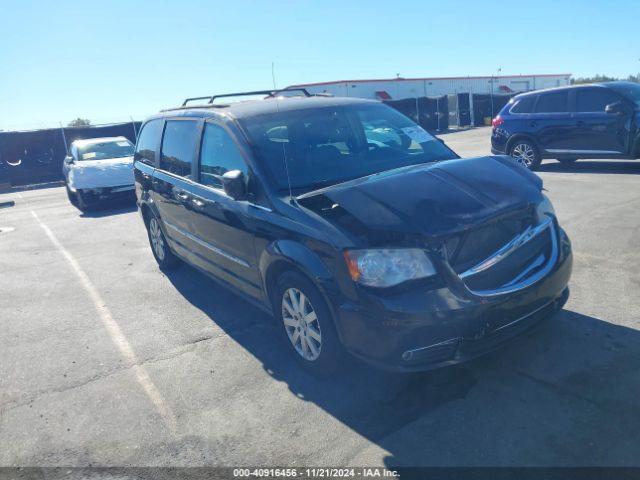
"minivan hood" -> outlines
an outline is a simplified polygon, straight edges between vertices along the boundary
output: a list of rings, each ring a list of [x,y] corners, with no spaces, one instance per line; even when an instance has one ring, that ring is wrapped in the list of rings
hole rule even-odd
[[[500,215],[536,204],[541,201],[542,182],[539,177],[505,157],[496,156],[450,160],[389,171],[337,185],[301,196],[297,202],[304,207],[310,209],[335,225],[359,237],[364,237],[371,243],[376,243],[370,234],[376,231],[434,237],[443,237],[485,222]]]
[[[72,164],[69,173],[69,183],[76,189],[84,189],[133,185],[134,183],[133,168],[133,156],[99,160],[90,160],[80,161]]]

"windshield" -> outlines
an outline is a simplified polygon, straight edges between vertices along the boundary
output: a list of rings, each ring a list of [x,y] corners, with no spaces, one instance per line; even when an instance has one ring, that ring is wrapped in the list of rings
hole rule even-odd
[[[265,165],[279,190],[288,190],[287,173],[291,182],[291,188],[297,192],[311,190],[388,170],[411,165],[449,159],[459,158],[454,152],[402,114],[382,104],[362,104],[290,111],[257,116],[240,121],[250,136],[258,158]]]
[[[640,108],[640,85],[632,83],[622,83],[618,84],[609,84],[610,88],[611,88],[627,98],[634,102],[636,106]]]
[[[132,156],[134,151],[134,147],[132,143],[125,139],[126,140],[108,141],[109,142],[94,143],[78,148],[79,158],[80,161],[109,159]]]

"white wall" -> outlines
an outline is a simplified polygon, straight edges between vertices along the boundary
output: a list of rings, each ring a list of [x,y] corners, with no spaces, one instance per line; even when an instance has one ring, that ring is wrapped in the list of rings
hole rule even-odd
[[[504,85],[516,92],[567,85],[570,81],[570,75],[546,75],[544,76],[504,76],[492,78],[482,77],[427,79],[399,79],[329,83],[310,85],[295,85],[297,86],[305,86],[310,93],[330,93],[336,96],[345,96],[376,99],[375,91],[386,91],[393,99],[412,98],[426,96],[432,97],[455,93],[491,93],[492,79],[494,83],[494,94],[505,93],[499,90],[500,86]]]

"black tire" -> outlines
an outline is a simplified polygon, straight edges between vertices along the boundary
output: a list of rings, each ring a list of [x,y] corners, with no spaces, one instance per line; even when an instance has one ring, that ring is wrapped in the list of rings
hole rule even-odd
[[[336,333],[331,313],[321,293],[311,280],[296,271],[292,270],[283,273],[277,280],[272,299],[276,320],[280,325],[284,342],[298,363],[313,374],[325,376],[334,372],[344,355],[344,350]],[[311,308],[302,308],[302,312],[308,312],[304,321],[298,322],[296,327],[291,324],[297,320],[287,310],[283,304],[291,299],[289,295],[294,294],[296,290],[306,297],[306,305]],[[314,346],[318,353],[315,359],[313,350]],[[315,320],[307,320],[313,317],[311,313],[315,313]],[[316,339],[319,333],[320,342]],[[294,302],[289,302],[290,307]],[[303,347],[306,341],[306,349]]]
[[[153,213],[149,213],[146,219],[147,232],[150,245],[153,255],[157,262],[161,270],[170,270],[180,265],[180,259],[171,251],[160,225],[160,221]]]
[[[516,139],[509,149],[509,155],[514,158],[515,161],[529,170],[535,170],[540,166],[542,159],[538,150],[535,144],[529,140],[525,139]]]
[[[83,212],[86,212],[90,210],[90,206],[91,206],[87,201],[86,196],[87,195],[82,192],[83,191],[77,190],[75,195],[76,201],[75,206],[80,210]]]
[[[67,185],[65,185],[66,191],[67,196],[71,204],[77,207],[77,203],[78,203],[76,194],[70,190],[69,186]]]

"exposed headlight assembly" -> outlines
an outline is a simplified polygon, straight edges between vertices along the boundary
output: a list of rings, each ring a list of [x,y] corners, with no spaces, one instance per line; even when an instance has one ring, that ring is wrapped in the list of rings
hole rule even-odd
[[[350,250],[343,252],[352,279],[360,284],[373,287],[390,287],[406,281],[428,277],[436,273],[432,263],[424,251],[417,249],[384,249]]]

